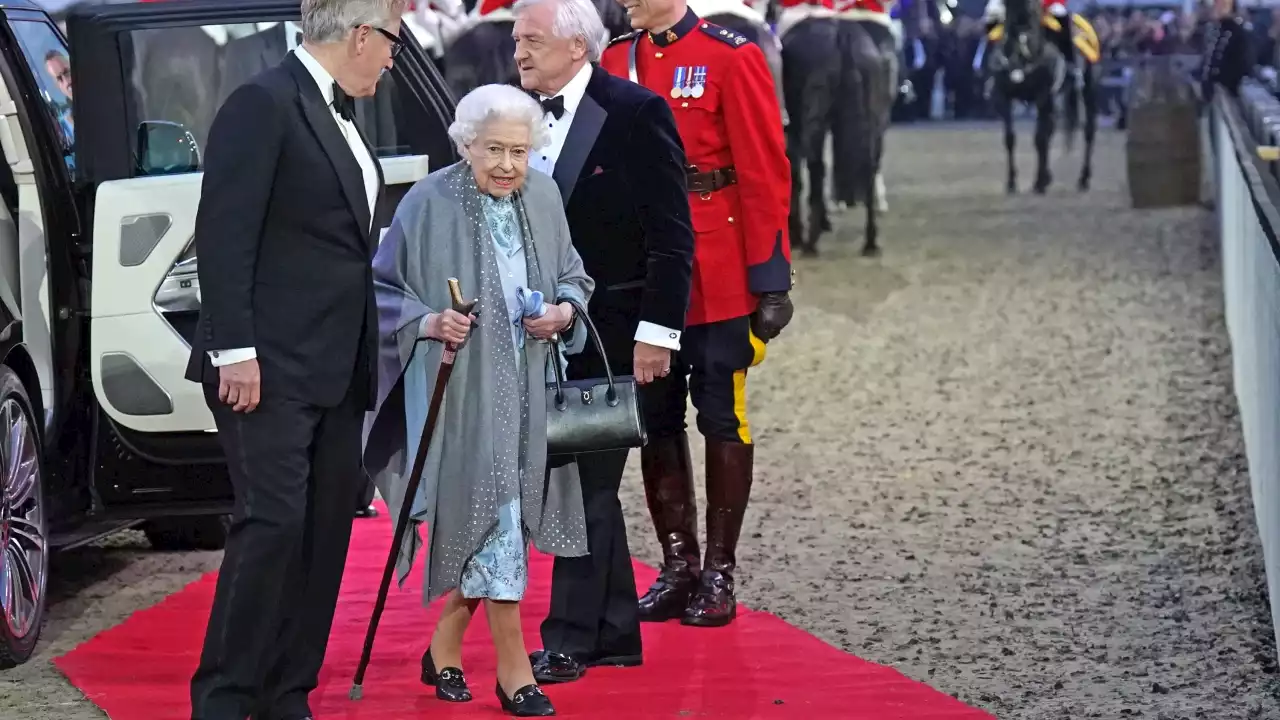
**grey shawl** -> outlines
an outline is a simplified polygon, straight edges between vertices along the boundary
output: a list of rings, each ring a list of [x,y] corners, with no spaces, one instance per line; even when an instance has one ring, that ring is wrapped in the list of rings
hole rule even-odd
[[[418,526],[424,523],[429,537],[425,554],[424,602],[429,602],[458,586],[464,566],[496,525],[501,504],[518,488],[527,536],[539,550],[561,556],[585,556],[587,545],[581,491],[575,463],[546,473],[546,396],[550,344],[527,338],[524,382],[508,382],[518,367],[502,297],[494,249],[470,166],[463,162],[435,171],[413,186],[401,202],[374,259],[374,278],[379,320],[379,398],[365,425],[364,464],[397,521],[405,495],[421,427],[407,427],[406,414],[425,418],[444,344],[418,338],[423,316],[452,306],[446,279],[456,276],[467,299],[480,298],[478,323],[457,355],[426,461],[420,492],[413,500],[413,517],[397,562],[397,580],[402,585],[422,544]],[[529,285],[550,299],[572,297],[585,304],[594,288],[572,243],[558,188],[551,178],[531,169],[517,199],[522,210]],[[587,339],[579,321],[564,352],[579,351]],[[509,458],[520,457],[519,468]]]

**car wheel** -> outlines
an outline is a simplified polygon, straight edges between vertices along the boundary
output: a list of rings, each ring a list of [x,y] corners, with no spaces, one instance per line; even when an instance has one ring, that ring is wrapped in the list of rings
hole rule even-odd
[[[216,515],[214,516],[196,516],[169,518],[149,522],[143,529],[148,540],[154,549],[162,551],[219,550],[225,546],[229,529],[229,515]]]
[[[35,649],[44,619],[49,559],[48,528],[43,491],[43,468],[39,434],[28,396],[18,376],[7,366],[0,365],[0,607],[3,617],[0,627],[0,668],[8,668],[26,662]]]

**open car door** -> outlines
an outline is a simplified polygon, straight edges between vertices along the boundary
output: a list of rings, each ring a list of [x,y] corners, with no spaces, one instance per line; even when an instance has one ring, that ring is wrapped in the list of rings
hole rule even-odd
[[[215,429],[200,386],[183,379],[200,303],[193,233],[200,193],[205,140],[220,103],[239,85],[282,60],[297,43],[298,0],[178,0],[165,2],[94,6],[71,13],[66,24],[72,56],[78,184],[85,189],[91,227],[90,370],[97,399],[113,422],[136,433],[188,433]],[[386,228],[401,197],[416,180],[458,158],[446,132],[455,104],[438,71],[406,28],[406,46],[372,98],[359,100],[356,119],[382,165],[388,190],[375,214],[375,227]]]

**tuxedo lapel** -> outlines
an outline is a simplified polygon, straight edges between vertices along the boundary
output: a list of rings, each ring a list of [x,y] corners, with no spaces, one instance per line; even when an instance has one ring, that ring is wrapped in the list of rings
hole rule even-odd
[[[300,90],[298,99],[303,115],[333,167],[351,211],[362,229],[369,229],[371,221],[367,197],[364,189],[363,174],[329,107],[325,105],[319,89],[305,67],[291,53],[286,60],[297,81]]]
[[[607,116],[607,111],[588,93],[583,96],[578,106],[553,171],[553,177],[559,187],[563,201],[567,206],[584,164],[595,143]]]
[[[366,138],[358,123],[353,123],[357,132],[369,155],[374,167],[377,178],[377,186],[373,206],[376,210],[380,203],[386,188],[384,175],[379,158],[374,148]],[[379,228],[374,227],[370,221],[368,238],[371,256],[376,251],[378,244],[377,240],[379,233]],[[363,185],[363,176],[361,172],[361,180]]]

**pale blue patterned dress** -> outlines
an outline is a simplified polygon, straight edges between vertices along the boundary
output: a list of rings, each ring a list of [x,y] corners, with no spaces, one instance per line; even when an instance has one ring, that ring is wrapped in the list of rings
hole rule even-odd
[[[462,569],[461,591],[463,597],[513,602],[523,600],[529,579],[529,541],[521,515],[519,493],[499,509],[497,525]],[[525,312],[517,289],[529,285],[529,273],[519,213],[511,196],[498,201],[487,195],[481,197],[502,285],[503,298],[507,300],[507,321],[511,331],[511,341],[522,384],[525,378],[525,329],[521,322]],[[421,427],[425,419],[425,408],[417,404],[406,404],[407,428]],[[426,377],[418,378],[406,374],[406,391],[425,395]],[[418,448],[410,446],[407,457],[412,457]],[[412,437],[409,445],[417,446],[416,437]],[[409,387],[421,383],[423,388]]]

